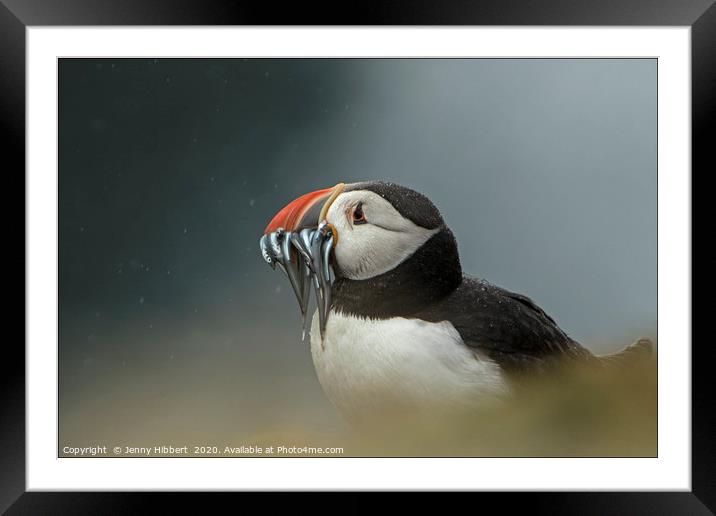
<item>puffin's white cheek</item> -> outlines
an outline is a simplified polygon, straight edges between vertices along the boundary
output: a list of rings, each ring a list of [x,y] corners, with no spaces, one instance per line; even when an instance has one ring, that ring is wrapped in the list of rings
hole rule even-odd
[[[332,223],[338,233],[338,241],[334,249],[334,256],[341,273],[350,279],[363,280],[380,275],[396,267],[408,258],[440,229],[429,230],[418,226],[401,215],[390,203],[373,192],[365,191],[350,191],[340,194],[330,207],[326,216],[327,223]],[[367,224],[353,226],[349,219],[349,212],[359,203],[363,204]]]
[[[347,236],[339,238],[339,243],[335,249],[335,256],[341,271],[346,277],[356,280],[362,280],[377,276],[395,268],[408,258],[439,230],[429,230],[415,226],[410,233],[387,231],[372,225],[368,225],[348,232]]]
[[[339,238],[339,243],[335,249],[337,262],[344,275],[354,280],[366,279],[383,273],[395,267],[405,257],[400,240],[398,235],[370,225],[353,228],[346,233],[344,238]]]
[[[344,245],[334,247],[334,254],[336,262],[341,271],[345,274],[349,270],[350,266],[349,260],[349,256]],[[343,244],[343,242],[340,243]]]
[[[335,258],[342,272],[349,277],[353,277],[360,264],[360,260],[363,252],[355,238],[354,232],[350,230],[339,234],[339,242],[334,249]]]

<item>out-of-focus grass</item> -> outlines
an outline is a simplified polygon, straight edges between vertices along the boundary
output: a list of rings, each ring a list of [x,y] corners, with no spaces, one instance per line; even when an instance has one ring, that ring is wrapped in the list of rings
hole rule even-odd
[[[436,418],[432,421],[413,423],[381,420],[368,427],[340,436],[333,436],[327,440],[345,448],[345,455],[360,456],[473,456],[506,457],[649,457],[657,456],[657,403],[656,360],[648,360],[629,367],[622,371],[612,370],[605,371],[573,366],[561,368],[549,377],[526,381],[512,401],[459,419]],[[289,433],[265,436],[260,441],[267,445],[273,442],[291,442],[295,445],[316,445],[315,438]]]

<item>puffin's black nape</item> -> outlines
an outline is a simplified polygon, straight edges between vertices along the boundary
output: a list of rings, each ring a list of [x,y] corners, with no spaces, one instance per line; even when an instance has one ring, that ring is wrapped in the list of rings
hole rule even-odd
[[[386,200],[404,217],[419,226],[428,229],[435,229],[443,226],[444,222],[439,210],[426,196],[414,190],[394,183],[378,181],[367,181],[346,186],[345,191],[362,190],[372,191]]]

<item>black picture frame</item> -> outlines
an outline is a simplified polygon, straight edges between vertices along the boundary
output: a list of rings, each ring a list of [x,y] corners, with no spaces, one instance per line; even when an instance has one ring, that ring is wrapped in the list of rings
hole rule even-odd
[[[427,0],[363,1],[344,9],[335,9],[338,4],[296,3],[278,9],[273,3],[187,0],[0,0],[0,121],[4,176],[14,182],[6,191],[6,199],[25,194],[25,29],[30,26],[97,25],[462,25],[691,26],[692,53],[692,192],[704,194],[706,177],[716,169],[708,131],[716,106],[716,7],[711,0],[587,0],[522,2],[515,0],[497,0],[434,2]],[[588,493],[478,493],[466,495],[489,498],[504,510],[518,507],[529,508],[530,513],[573,514],[713,514],[716,509],[716,448],[711,365],[716,358],[711,338],[698,338],[709,305],[692,302],[693,335],[692,360],[692,492]],[[19,339],[6,337],[2,375],[2,432],[0,452],[0,510],[13,514],[135,514],[175,504],[187,511],[198,509],[205,513],[210,497],[189,498],[188,494],[134,493],[25,492],[25,353]],[[373,493],[359,498],[355,494],[342,503],[342,512],[368,510],[375,506]],[[703,274],[700,282],[692,282],[694,301],[710,287]],[[692,205],[693,228],[710,218],[694,210]],[[429,509],[430,503],[423,498],[419,503]],[[5,220],[14,220],[8,207]],[[22,245],[23,265],[28,260]],[[218,496],[224,503],[228,494]],[[17,262],[16,252],[8,253]],[[694,264],[691,272],[702,269]],[[692,252],[698,247],[693,241]]]

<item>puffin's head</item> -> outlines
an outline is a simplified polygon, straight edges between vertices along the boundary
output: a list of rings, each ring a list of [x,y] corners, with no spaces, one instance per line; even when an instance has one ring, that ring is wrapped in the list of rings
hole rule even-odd
[[[365,282],[377,278],[386,278],[399,269],[417,269],[410,273],[414,276],[438,276],[444,273],[443,257],[448,256],[459,265],[456,244],[439,211],[427,197],[413,190],[393,183],[379,182],[363,182],[350,184],[340,183],[334,187],[305,194],[287,205],[273,218],[266,228],[261,242],[264,258],[272,265],[278,264],[287,272],[305,315],[306,302],[302,293],[309,291],[301,281],[313,276],[321,314],[321,299],[328,297],[323,320],[330,308],[330,281],[334,279],[356,282]],[[432,249],[428,256],[419,257],[426,252],[426,248]],[[329,270],[329,263],[333,270],[333,279]],[[426,245],[434,240],[437,245]]]

